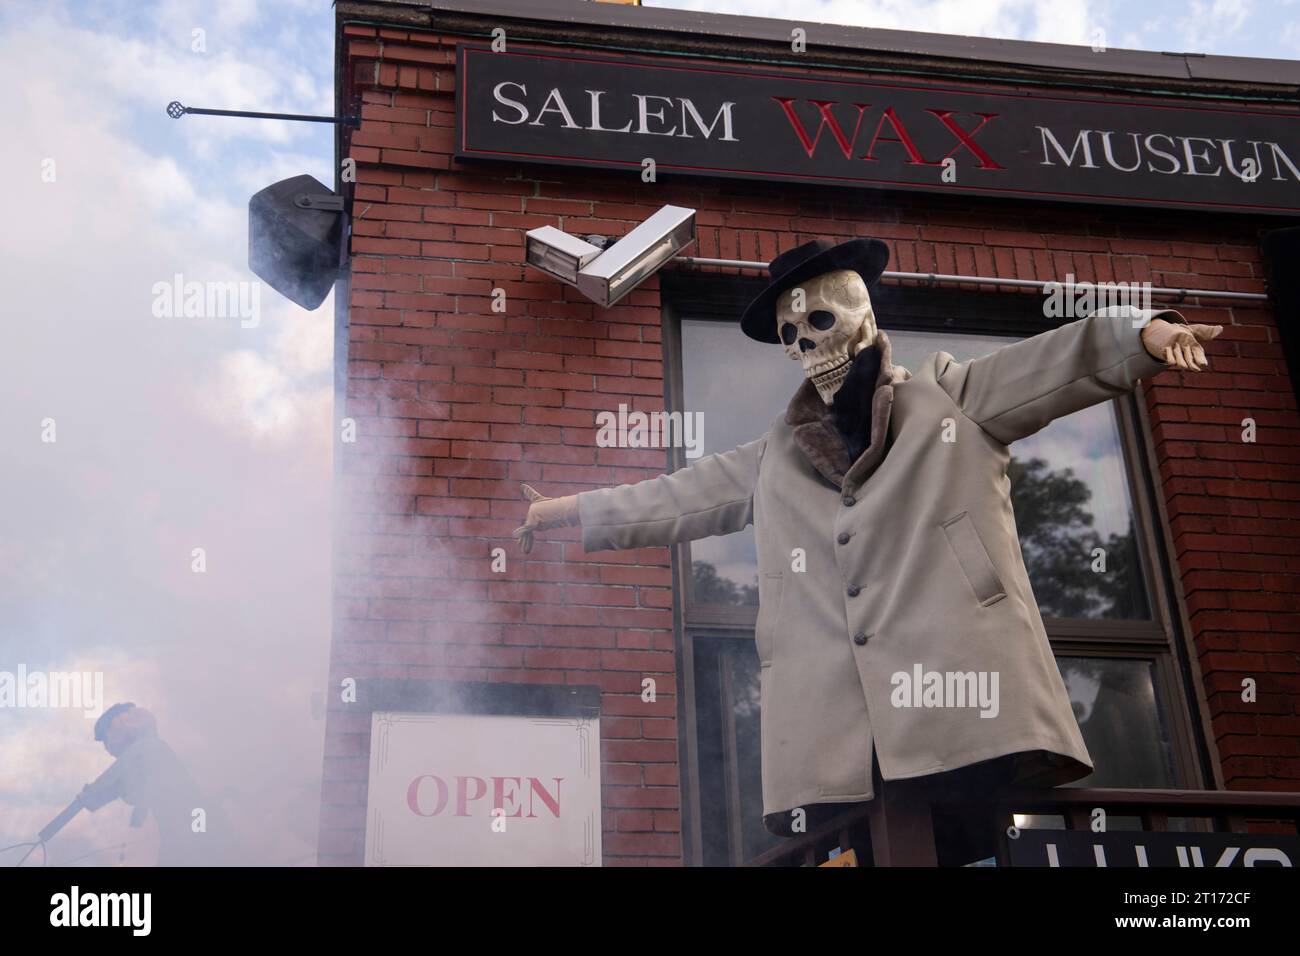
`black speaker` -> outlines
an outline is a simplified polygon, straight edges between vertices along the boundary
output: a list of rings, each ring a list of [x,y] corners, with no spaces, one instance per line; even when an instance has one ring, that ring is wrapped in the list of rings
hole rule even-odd
[[[249,266],[252,272],[281,294],[308,310],[316,309],[329,293],[339,273],[341,240],[343,229],[343,199],[311,176],[303,174],[268,186],[254,195],[249,202]]]

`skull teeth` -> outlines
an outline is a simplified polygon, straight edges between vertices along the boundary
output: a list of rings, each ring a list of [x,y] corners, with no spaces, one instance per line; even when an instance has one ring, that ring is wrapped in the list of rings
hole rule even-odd
[[[826,367],[813,372],[810,376],[816,388],[820,391],[837,385],[847,376],[849,364],[847,357],[828,363],[823,363]]]
[[[810,377],[837,369],[849,360],[847,350],[837,350],[836,352],[825,358],[816,361],[804,363],[805,374]]]

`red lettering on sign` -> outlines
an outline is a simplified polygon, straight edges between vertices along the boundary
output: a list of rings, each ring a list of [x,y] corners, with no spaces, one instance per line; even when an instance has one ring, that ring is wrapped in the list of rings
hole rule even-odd
[[[469,816],[468,801],[480,799],[487,794],[488,787],[486,781],[478,777],[457,776],[457,805],[456,816]],[[469,792],[469,786],[471,782],[475,783],[477,792],[471,796]]]
[[[560,791],[562,778],[552,778],[555,782],[555,792],[553,796],[546,791],[539,779],[529,777],[530,795],[536,794],[557,819],[560,815]],[[532,818],[538,815],[533,812],[533,804],[530,798],[528,817]]]
[[[512,801],[517,801],[517,791],[507,795],[505,791],[505,784],[512,781],[517,787],[523,780],[519,777],[507,777],[495,776],[491,778],[493,783],[493,808],[502,810],[505,816],[514,817],[519,817],[523,815],[521,807],[516,806],[515,813],[506,812],[505,802],[508,796]]]
[[[892,107],[886,107],[878,124],[876,132],[867,151],[861,158],[868,161],[877,161],[873,154],[877,142],[891,142],[901,144],[909,155],[908,165],[939,165],[935,163],[927,163],[920,153],[905,126],[897,116]],[[881,137],[881,131],[886,120],[890,123],[898,135],[894,137]]]
[[[943,158],[951,157],[958,149],[964,147],[970,150],[979,161],[979,168],[990,169],[1004,169],[1004,167],[996,163],[986,151],[973,141],[973,137],[989,122],[1000,114],[975,113],[981,118],[980,124],[971,131],[964,130],[950,117],[957,111],[928,109],[926,111],[940,120],[958,140],[958,144]]]
[[[818,109],[822,118],[816,132],[816,136],[811,138],[793,109],[794,98],[772,97],[780,105],[809,157],[813,156],[823,130],[829,127],[831,134],[839,146],[846,159],[851,158],[852,144],[856,140],[865,109],[869,108],[870,104],[852,104],[858,109],[858,118],[851,137],[847,137],[837,119],[831,111],[831,107],[838,105],[834,101],[810,100]]]
[[[408,787],[407,796],[407,803],[412,812],[421,816],[435,816],[445,808],[448,798],[448,789],[444,781],[439,777],[432,775],[423,775],[413,779]],[[419,801],[419,792],[421,780],[434,780],[437,790],[438,798],[435,808],[431,812],[425,813],[420,810]]]
[[[536,817],[534,797],[557,819],[560,815],[560,793],[563,778],[555,777],[552,793],[541,780],[532,777],[506,776],[491,776],[492,810],[500,809],[508,817]],[[426,773],[411,780],[406,793],[406,802],[411,812],[423,817],[438,816],[448,805],[450,789],[442,777]],[[476,776],[456,775],[454,779],[456,796],[454,817],[470,817],[472,804],[489,794],[488,780]],[[422,809],[420,800],[422,784],[425,780],[434,782],[436,800],[432,810]],[[527,782],[529,801],[527,814],[523,813],[522,790],[525,778]]]

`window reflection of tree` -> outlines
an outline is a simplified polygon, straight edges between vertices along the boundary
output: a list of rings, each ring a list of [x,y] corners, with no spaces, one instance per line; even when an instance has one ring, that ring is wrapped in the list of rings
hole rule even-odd
[[[1087,506],[1093,494],[1087,484],[1075,477],[1072,469],[1051,470],[1043,458],[1022,459],[1012,457],[1008,470],[1011,486],[1011,497],[1021,548],[1040,612],[1046,617],[1073,618],[1146,618],[1148,612],[1137,563],[1136,541],[1131,516],[1125,533],[1102,536],[1094,529],[1094,516]],[[1093,571],[1097,548],[1104,549],[1105,571]]]
[[[731,799],[734,803],[730,814],[740,825],[740,861],[750,859],[782,841],[768,832],[762,823],[760,679],[757,655],[752,642],[725,641],[721,656],[726,676],[722,683],[725,689],[723,707],[730,706],[731,718],[729,725],[734,745],[725,749],[730,760],[726,777],[733,788]]]
[[[692,564],[694,595],[697,602],[703,604],[758,605],[758,588],[756,575],[753,585],[740,585],[731,579],[720,576],[713,564],[705,561],[695,560]]]
[[[757,731],[760,712],[760,682],[756,666],[749,666],[749,679],[739,683],[739,688],[734,694],[732,705],[735,716],[747,729],[751,730],[754,743],[757,744]],[[751,660],[747,654],[746,660],[753,665],[757,664],[756,657]]]

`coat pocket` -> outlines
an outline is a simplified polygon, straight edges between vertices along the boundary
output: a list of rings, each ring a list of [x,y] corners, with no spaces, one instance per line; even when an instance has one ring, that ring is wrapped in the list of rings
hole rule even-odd
[[[774,648],[776,629],[779,621],[784,594],[784,575],[782,571],[761,573],[759,584],[759,608],[756,621],[755,635],[756,647],[760,663],[767,663],[771,661]]]
[[[963,512],[943,522],[942,527],[962,571],[982,607],[988,606],[1007,596],[990,557],[968,512]]]

